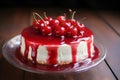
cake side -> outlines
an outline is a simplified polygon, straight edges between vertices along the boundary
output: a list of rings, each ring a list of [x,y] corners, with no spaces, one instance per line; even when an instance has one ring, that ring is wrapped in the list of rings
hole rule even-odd
[[[44,64],[58,64],[62,65],[63,64],[67,64],[81,61],[85,59],[93,56],[92,54],[94,50],[93,41],[93,34],[88,31],[90,30],[85,29],[87,34],[84,34],[84,36],[76,38],[65,38],[63,41],[61,38],[57,38],[49,37],[49,39],[46,35],[46,37],[41,35],[40,37],[40,35],[36,35],[37,33],[38,32],[34,31],[32,27],[27,27],[26,30],[25,28],[21,34],[21,52],[22,56],[29,60],[35,62],[33,63]],[[89,36],[88,34],[89,32]]]
[[[66,16],[58,16],[58,17],[54,19],[50,17],[45,15],[45,18],[42,18],[38,13],[34,13],[34,19],[35,19],[32,25],[28,27],[25,28],[21,33],[21,41],[20,50],[21,54],[25,60],[30,61],[35,64],[48,64],[46,65],[56,64],[60,65],[73,63],[80,62],[86,59],[94,57],[94,36],[92,32],[83,24],[75,20],[74,17],[75,11],[70,13],[72,13],[72,15],[71,19],[66,19]],[[39,19],[37,20],[35,16],[37,15],[40,19],[39,21]]]

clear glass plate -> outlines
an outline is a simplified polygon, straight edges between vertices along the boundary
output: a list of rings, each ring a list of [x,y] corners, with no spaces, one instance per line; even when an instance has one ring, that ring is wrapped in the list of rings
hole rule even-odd
[[[59,73],[67,73],[76,72],[80,72],[85,71],[93,67],[94,67],[100,63],[105,59],[107,51],[105,47],[99,43],[97,42],[95,42],[95,46],[96,46],[95,52],[96,52],[98,48],[99,52],[99,54],[98,58],[94,59],[95,60],[88,59],[84,60],[81,65],[81,63],[76,63],[72,65],[67,65],[59,66],[55,67],[57,66],[55,65],[51,67],[52,66],[48,65],[43,66],[45,65],[33,66],[29,65],[22,62],[16,57],[16,51],[20,46],[20,35],[18,35],[14,37],[8,41],[4,44],[2,49],[4,58],[11,64],[15,66],[16,67],[29,72],[41,74],[46,74],[50,73],[51,74],[56,73],[54,74]],[[19,51],[18,52],[19,54]],[[54,68],[56,69],[53,69]]]

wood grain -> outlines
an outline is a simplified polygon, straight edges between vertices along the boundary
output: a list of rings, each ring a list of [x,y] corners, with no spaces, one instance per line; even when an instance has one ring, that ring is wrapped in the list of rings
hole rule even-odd
[[[84,23],[88,28],[92,30],[95,35],[95,40],[96,40],[105,46],[106,49],[107,47],[107,56],[105,61],[93,68],[84,72],[79,73],[65,74],[59,75],[37,74],[32,73],[21,70],[18,69],[9,64],[3,57],[1,54],[2,52],[2,46],[6,41],[20,33],[23,29],[24,28],[32,24],[33,20],[34,20],[33,17],[32,12],[36,12],[40,13],[40,15],[44,17],[44,16],[43,12],[47,12],[47,16],[48,15],[55,18],[56,17],[59,15],[64,15],[65,12],[67,16],[67,18],[70,18],[71,16],[70,11],[69,13],[68,9],[52,9],[50,8],[46,9],[42,8],[42,9],[37,8],[31,9],[9,8],[11,9],[1,9],[0,18],[0,80],[9,80],[7,79],[16,80],[39,80],[37,79],[46,80],[91,80],[113,80],[120,79],[120,64],[119,59],[120,53],[119,55],[120,41],[120,36],[118,35],[120,31],[120,29],[118,26],[120,25],[119,21],[120,19],[118,18],[119,14],[115,15],[111,15],[115,13],[112,13],[108,15],[107,14],[109,13],[100,12],[99,14],[94,11],[85,10],[81,10],[77,9],[76,11],[75,18],[76,19],[82,23]],[[87,19],[82,21],[80,20],[84,17],[88,18]],[[116,30],[113,30],[114,29]]]
[[[114,11],[98,11],[99,14],[102,20],[105,20],[103,21],[107,23],[105,24],[108,24],[112,30],[113,29],[120,37],[120,12],[116,11],[112,12]]]
[[[58,80],[59,80],[59,78],[63,80],[81,80],[79,79],[86,80],[90,80],[88,79],[97,80],[101,80],[102,77],[102,80],[107,80],[105,79],[111,80],[115,80],[115,77],[114,76],[104,61],[102,64],[98,66],[94,69],[81,73],[73,75],[59,76],[58,77],[59,77]],[[78,11],[75,11],[79,13],[76,13],[75,18],[80,21],[83,17],[87,17],[87,20],[83,21],[80,22],[87,24],[86,25],[88,26],[89,25],[91,26],[92,24],[97,25],[97,23],[95,23],[91,22],[94,21],[96,21],[97,19],[98,23],[102,23],[102,21],[101,21],[94,15],[88,11],[84,11],[76,10]],[[68,10],[68,12],[65,11],[67,10],[60,10],[62,9],[56,10],[57,9],[53,10],[55,9],[51,9],[47,11],[50,11],[46,14],[49,14],[54,17],[58,17],[56,16],[61,15],[65,12],[66,12],[68,16],[68,18],[70,18],[70,14]],[[26,80],[32,79],[33,77],[33,80],[35,76],[38,78],[43,79],[43,78],[46,79],[55,80],[56,78],[56,77],[48,78],[50,77],[46,75],[33,75],[32,73],[32,75],[34,76],[30,78],[27,76],[31,75],[31,74],[31,73],[27,73],[26,76],[27,79]],[[33,11],[37,11],[38,13],[42,13],[45,11],[42,9],[37,10],[33,9],[31,11],[31,23],[33,20],[32,13]],[[95,27],[92,27],[98,31],[99,29],[100,28],[96,29]],[[90,26],[89,28],[92,30]],[[97,34],[97,35],[101,35],[99,34],[101,33]],[[104,22],[103,24],[105,25]],[[55,12],[57,13],[54,13]],[[88,19],[89,18],[91,19]],[[91,20],[92,18],[92,21]],[[39,76],[41,77],[38,77]],[[44,76],[46,77],[43,77]]]
[[[22,27],[26,27],[29,23],[29,10],[19,9],[11,8],[13,9],[1,9],[0,14],[0,23],[1,21],[0,26],[0,37],[3,39],[0,39],[0,55],[1,55],[0,62],[0,80],[23,80],[23,71],[18,69],[19,68],[16,68],[14,67],[5,60],[2,55],[1,56],[2,51],[2,49],[1,51],[3,45],[6,41],[14,36],[15,36],[20,33],[20,31],[24,28]]]
[[[95,40],[96,40],[102,44],[107,48],[107,55],[106,59],[108,64],[111,68],[116,76],[117,79],[120,79],[120,75],[119,71],[120,73],[120,67],[119,69],[120,65],[119,58],[120,54],[119,53],[120,51],[119,46],[120,48],[120,44],[119,40],[120,42],[120,37],[116,34],[117,33],[113,31],[109,26],[110,25],[108,25],[94,13],[91,13],[90,11],[85,13],[82,15],[87,15],[88,19],[87,17],[87,20],[85,20],[86,25],[94,32],[95,36]]]
[[[25,80],[39,80],[37,79],[42,80],[82,80],[80,79],[85,80],[91,80],[89,79],[94,80],[117,80],[115,78],[107,66],[105,62],[102,62],[101,64],[95,67],[90,69],[90,70],[84,72],[78,73],[63,74],[56,74],[52,75],[48,74],[50,75],[46,74],[40,74],[26,73],[25,78]]]
[[[0,23],[1,21],[0,26],[0,36],[3,36],[5,40],[8,39],[13,38],[11,37],[18,35],[16,34],[20,34],[20,33],[24,27],[28,26],[29,22],[29,11],[24,9],[18,9],[20,8],[15,9],[17,8],[14,8],[10,9],[5,9],[1,10],[0,17]]]

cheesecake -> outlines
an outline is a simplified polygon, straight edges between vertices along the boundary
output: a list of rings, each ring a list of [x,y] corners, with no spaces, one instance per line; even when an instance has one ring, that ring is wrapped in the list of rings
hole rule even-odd
[[[35,64],[53,65],[55,64],[62,65],[64,65],[79,62],[80,62],[86,59],[91,58],[94,56],[94,36],[91,30],[86,27],[85,25],[74,19],[66,19],[66,17],[64,16],[59,16],[55,18],[54,19],[48,16],[47,17],[40,19],[35,19],[33,22],[33,24],[25,28],[21,33],[20,49],[20,53],[24,59],[31,62]],[[37,13],[36,14],[39,16]]]

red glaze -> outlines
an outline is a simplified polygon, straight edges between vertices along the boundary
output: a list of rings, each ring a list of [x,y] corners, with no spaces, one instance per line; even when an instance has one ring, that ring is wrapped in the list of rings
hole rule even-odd
[[[29,51],[29,45],[25,44],[25,50],[24,54],[24,58],[27,62],[28,53]],[[26,44],[26,41],[25,42]]]
[[[20,54],[19,51],[20,53],[20,48],[16,49],[16,53],[15,51],[16,56],[19,61],[27,66],[37,69],[41,70],[50,71],[59,71],[66,70],[68,68],[69,69],[73,69],[74,68],[75,69],[82,66],[87,62],[85,60],[85,63],[83,62],[77,62],[65,65],[55,65],[57,64],[53,65],[47,65],[39,64],[33,65],[33,63],[31,63],[31,61],[26,62]],[[94,57],[92,57],[90,62],[89,63],[90,63],[99,57],[99,51],[97,47],[94,47],[95,52],[94,53]],[[90,65],[88,64],[88,65],[86,67]],[[18,53],[19,53],[19,54],[18,55]],[[89,60],[88,59],[88,61],[89,61]]]
[[[72,37],[66,37],[63,39],[60,37],[51,36],[47,36],[41,35],[41,32],[40,31],[35,29],[31,26],[32,27],[28,27],[23,30],[21,34],[28,42],[30,41],[31,42],[35,42],[32,44],[36,43],[37,45],[37,43],[43,45],[54,45],[52,44],[57,45],[61,45],[59,44],[63,43],[63,40],[65,44],[78,43],[78,41],[82,39],[83,38],[87,38],[92,36],[93,34],[88,28],[84,27],[83,31],[84,29],[84,31],[83,35],[80,34],[75,37],[76,38]]]
[[[56,47],[50,47],[48,46],[47,48],[49,57],[48,62],[48,64],[57,64],[57,48],[59,47],[54,46]]]
[[[91,42],[92,41],[89,41],[87,46],[88,48],[88,56],[90,59],[91,55],[90,48],[91,44],[90,46]]]
[[[59,45],[63,44],[67,44],[71,46],[72,52],[72,62],[76,62],[76,56],[77,46],[80,41],[86,41],[88,46],[88,50],[89,56],[90,58],[90,44],[92,40],[91,41],[91,37],[93,34],[88,28],[84,27],[85,28],[81,30],[85,30],[84,31],[83,35],[80,34],[75,37],[76,38],[72,37],[66,37],[68,36],[61,38],[63,37],[57,37],[50,35],[52,36],[47,36],[41,35],[42,33],[31,26],[26,28],[22,31],[21,35],[23,35],[21,36],[25,38],[25,47],[26,45],[24,56],[25,60],[29,59],[28,58],[28,53],[29,47],[27,46],[31,46],[32,50],[32,54],[31,56],[33,60],[33,63],[36,63],[36,59],[37,51],[39,45],[43,45],[46,46],[46,47],[48,51],[49,58],[47,62],[49,64],[57,64],[57,49],[59,46]],[[90,39],[89,40],[85,40],[82,38],[87,38],[90,37]]]
[[[32,48],[32,52],[31,56],[33,60],[33,63],[36,64],[38,62],[36,61],[37,53],[38,45],[33,45]]]
[[[74,45],[72,45],[71,49],[72,47],[72,62],[75,63],[76,62],[76,58],[77,48],[78,44]]]

